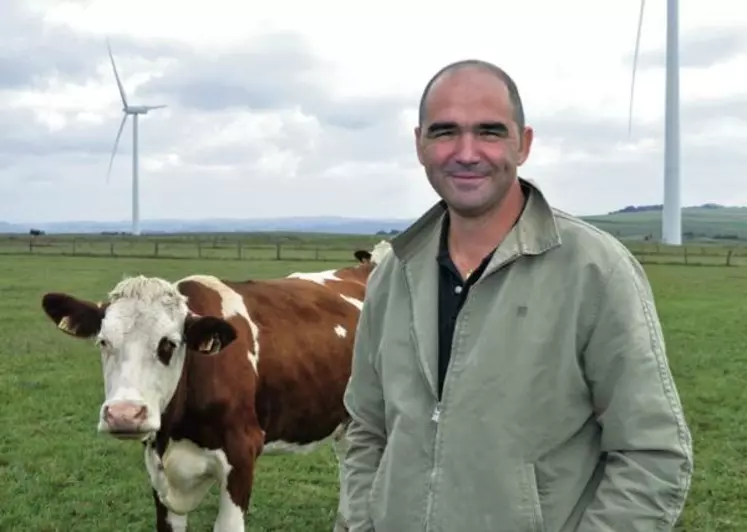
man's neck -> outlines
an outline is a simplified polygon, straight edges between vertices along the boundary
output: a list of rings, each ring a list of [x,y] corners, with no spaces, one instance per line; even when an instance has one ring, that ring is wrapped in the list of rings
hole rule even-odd
[[[450,254],[459,269],[467,271],[476,267],[488,253],[494,250],[511,230],[522,211],[525,199],[520,182],[516,180],[511,186],[503,200],[495,209],[480,217],[472,218],[461,217],[450,211],[450,219],[448,241]]]

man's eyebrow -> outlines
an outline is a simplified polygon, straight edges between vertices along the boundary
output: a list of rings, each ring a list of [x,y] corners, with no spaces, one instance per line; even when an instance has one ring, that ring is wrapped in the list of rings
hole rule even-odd
[[[427,132],[430,134],[436,133],[444,131],[458,129],[458,125],[454,122],[441,121],[443,122],[434,122],[427,128]]]
[[[508,127],[505,123],[497,121],[493,121],[491,122],[482,122],[478,124],[478,129],[485,130],[496,130],[504,132],[508,131]]]
[[[433,122],[427,129],[428,134],[435,134],[441,132],[459,129],[460,127],[457,123],[450,121]],[[496,131],[504,133],[509,131],[507,124],[499,121],[490,121],[486,122],[479,122],[474,129],[484,131]]]

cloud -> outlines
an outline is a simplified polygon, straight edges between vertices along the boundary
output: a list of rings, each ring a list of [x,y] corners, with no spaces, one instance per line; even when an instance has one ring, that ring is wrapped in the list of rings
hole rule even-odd
[[[736,57],[747,55],[747,36],[744,26],[710,28],[700,29],[681,36],[679,48],[679,60],[681,68],[706,69],[728,61]],[[665,66],[666,60],[666,47],[660,48],[640,54],[638,68],[661,68]],[[632,65],[632,53],[630,57]]]
[[[139,118],[142,217],[175,218],[337,215],[416,217],[436,199],[414,156],[413,139],[418,94],[430,74],[452,59],[479,56],[502,64],[517,78],[536,137],[533,153],[521,173],[536,180],[560,208],[580,214],[603,212],[629,204],[660,202],[663,185],[664,97],[663,57],[656,57],[665,36],[650,29],[663,26],[663,7],[652,6],[645,22],[643,65],[637,80],[632,138],[627,132],[631,53],[638,7],[619,0],[606,3],[578,0],[542,11],[523,3],[486,12],[463,31],[450,16],[436,14],[425,24],[417,9],[383,1],[377,14],[357,14],[329,0],[306,10],[276,2],[259,13],[226,0],[212,0],[208,7],[190,7],[167,0],[133,0],[124,7],[101,0],[0,1],[0,217],[12,221],[94,219],[130,219],[132,121],[124,131],[109,185],[104,180],[122,109],[105,46],[108,38],[130,103],[169,105]],[[682,13],[682,60],[692,67],[681,72],[683,202],[747,203],[747,187],[742,183],[747,156],[740,148],[747,135],[747,86],[740,75],[747,67],[746,26],[735,27],[735,4],[711,0],[707,9],[693,7]],[[494,23],[498,15],[513,22],[496,33]],[[716,18],[718,2],[731,9],[729,17]],[[476,0],[463,0],[465,9],[477,8]]]
[[[0,4],[0,91],[15,90],[48,86],[53,81],[65,83],[84,83],[98,76],[97,68],[108,58],[105,39],[77,32],[66,26],[46,23],[39,14],[30,9],[32,3],[18,0],[4,0]],[[144,43],[128,37],[116,37],[111,40],[113,46],[126,53],[155,59],[159,54],[170,55],[183,48],[160,42]]]

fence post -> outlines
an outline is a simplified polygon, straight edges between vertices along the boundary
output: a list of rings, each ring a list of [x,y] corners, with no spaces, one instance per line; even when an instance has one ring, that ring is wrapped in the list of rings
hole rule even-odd
[[[276,260],[281,260],[281,245],[280,243],[276,243]]]
[[[684,262],[685,265],[689,264],[688,263],[688,248],[685,246],[683,246]]]
[[[111,242],[110,240],[110,255],[113,256],[115,255],[115,247],[113,239]]]
[[[32,254],[33,252],[33,236],[29,238],[29,253]]]
[[[726,266],[731,266],[731,261],[733,250],[734,249],[729,249],[726,256]]]
[[[241,260],[242,258],[242,242],[241,240],[237,240],[237,256],[238,260]]]
[[[156,241],[154,243],[154,257],[158,257],[159,255],[159,243],[160,242]]]

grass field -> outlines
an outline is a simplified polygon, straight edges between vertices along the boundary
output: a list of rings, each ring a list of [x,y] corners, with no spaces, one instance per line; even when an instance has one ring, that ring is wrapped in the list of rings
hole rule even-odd
[[[26,532],[144,531],[153,529],[153,506],[139,443],[117,442],[95,434],[96,415],[103,394],[98,356],[90,344],[65,337],[43,316],[39,299],[46,290],[63,290],[94,298],[102,297],[124,274],[153,274],[172,278],[199,271],[236,279],[278,276],[294,270],[328,268],[335,263],[276,261],[186,260],[0,255],[1,337],[0,370],[0,530]],[[742,532],[747,529],[747,461],[747,394],[744,381],[747,374],[747,337],[744,326],[744,299],[747,295],[747,268],[710,267],[706,268],[652,264],[646,266],[653,284],[668,343],[670,359],[694,437],[696,473],[679,531]],[[332,449],[323,449],[306,457],[271,456],[261,458],[248,525],[252,531],[330,532],[337,501],[337,473]],[[215,489],[200,509],[190,516],[192,530],[210,530],[217,507]]]

